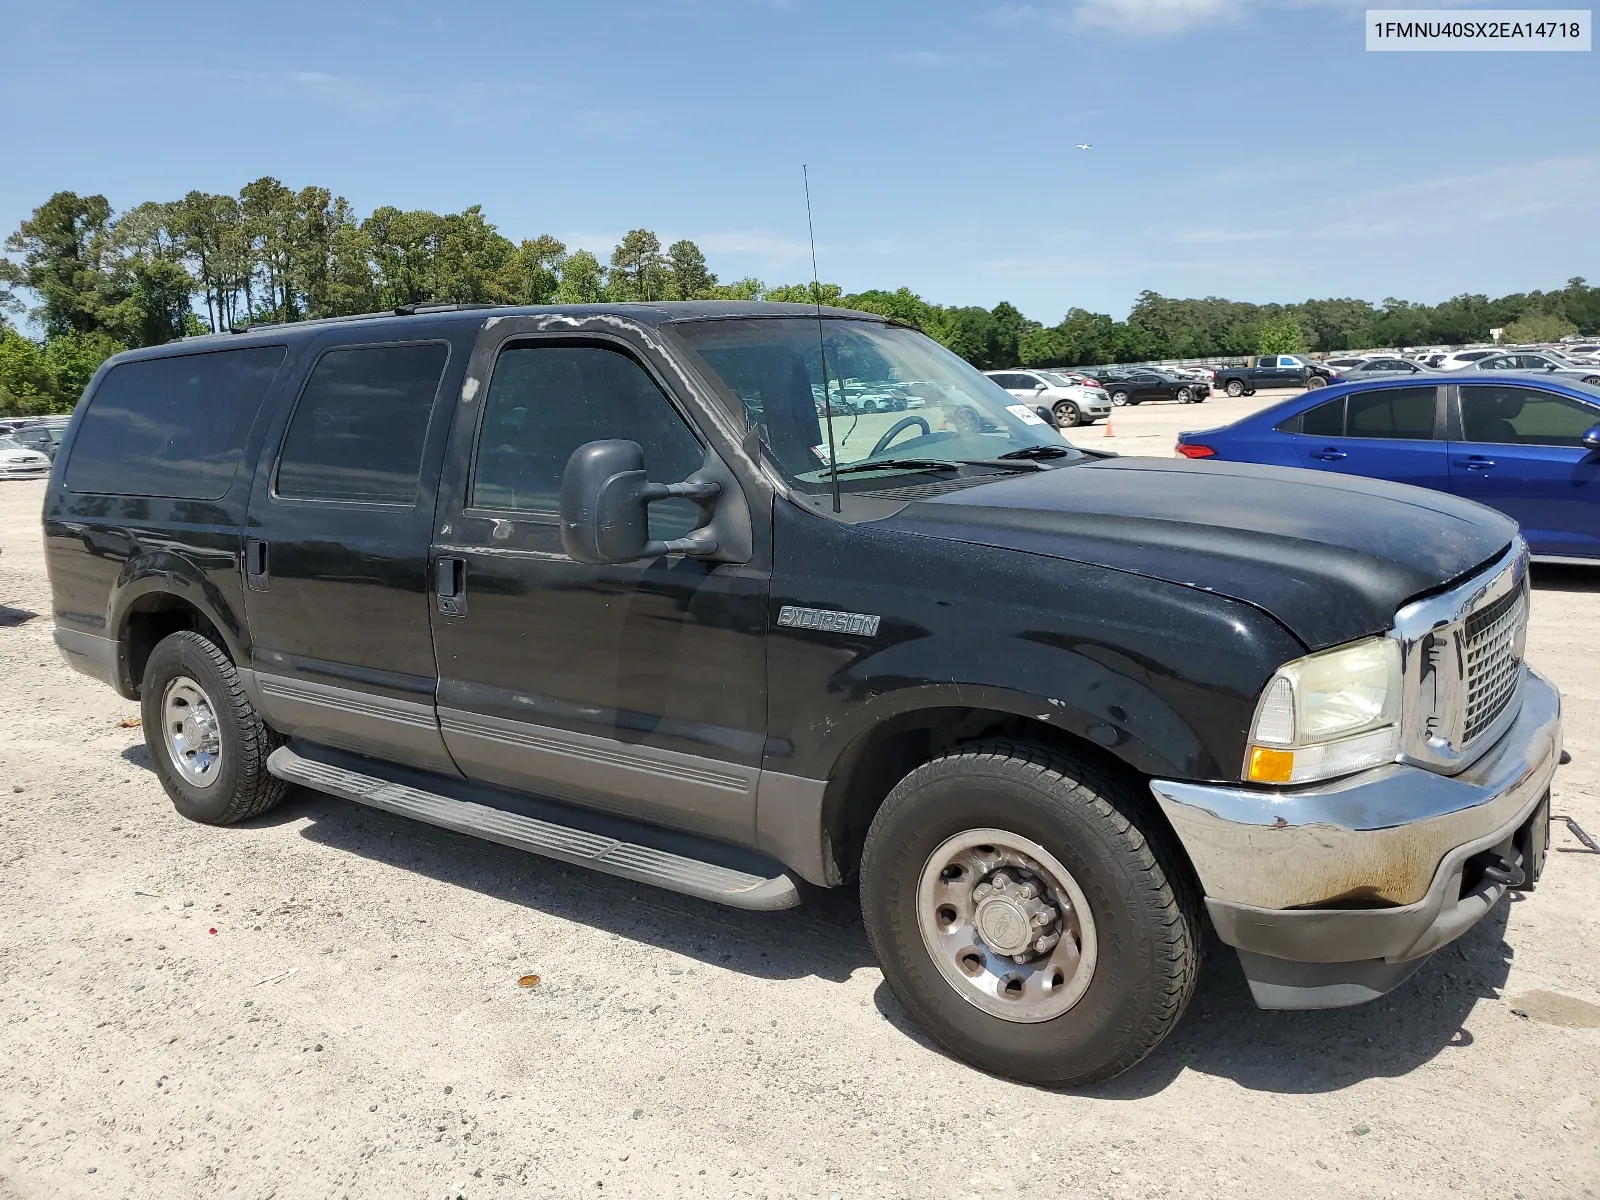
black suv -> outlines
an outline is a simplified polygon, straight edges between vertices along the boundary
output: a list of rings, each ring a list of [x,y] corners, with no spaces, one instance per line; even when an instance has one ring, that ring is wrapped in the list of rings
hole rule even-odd
[[[294,783],[537,853],[747,909],[796,905],[806,888],[858,881],[867,929],[893,994],[947,1048],[990,1071],[1053,1085],[1102,1080],[1140,1061],[1179,1019],[1195,983],[1204,920],[1236,951],[1263,1007],[1346,1006],[1384,993],[1539,870],[1561,734],[1558,693],[1523,664],[1528,558],[1514,525],[1488,508],[1384,482],[1239,464],[1121,459],[1074,448],[1027,406],[921,334],[867,314],[784,305],[697,303],[433,310],[245,330],[117,356],[100,370],[77,408],[49,482],[44,519],[58,645],[72,664],[140,702],[152,762],[180,814],[219,826],[263,813]],[[849,378],[918,381],[936,398],[909,412],[818,414]]]

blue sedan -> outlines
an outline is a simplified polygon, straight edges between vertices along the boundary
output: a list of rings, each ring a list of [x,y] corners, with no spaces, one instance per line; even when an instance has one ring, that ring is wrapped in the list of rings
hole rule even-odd
[[[1401,482],[1452,493],[1499,509],[1519,522],[1536,560],[1600,564],[1600,388],[1579,382],[1555,381],[1547,375],[1496,374],[1493,378],[1395,378],[1336,385],[1312,391],[1221,428],[1180,434],[1176,453],[1190,459],[1218,459],[1324,470]]]

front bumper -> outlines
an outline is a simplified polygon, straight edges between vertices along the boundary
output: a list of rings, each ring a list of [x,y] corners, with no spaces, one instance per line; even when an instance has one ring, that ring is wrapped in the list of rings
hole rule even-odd
[[[1489,912],[1511,886],[1482,868],[1500,863],[1532,875],[1537,868],[1531,848],[1542,845],[1550,784],[1560,757],[1562,736],[1559,692],[1524,665],[1518,715],[1500,740],[1467,769],[1453,776],[1394,763],[1330,783],[1292,790],[1253,789],[1156,780],[1151,789],[1186,850],[1205,890],[1207,908],[1221,940],[1237,949],[1259,1006],[1273,1008],[1335,1007],[1373,999],[1402,982],[1428,955],[1458,937]]]

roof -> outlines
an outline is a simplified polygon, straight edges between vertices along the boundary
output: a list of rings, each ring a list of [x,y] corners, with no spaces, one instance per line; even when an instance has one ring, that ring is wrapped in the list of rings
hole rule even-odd
[[[162,345],[129,350],[113,357],[117,362],[249,345],[291,344],[333,328],[356,326],[372,331],[373,341],[403,335],[407,326],[444,321],[478,324],[509,317],[618,315],[653,328],[681,321],[745,318],[814,318],[818,316],[893,324],[892,319],[873,313],[814,304],[735,300],[700,300],[566,305],[532,305],[452,304],[412,306],[372,313],[235,327],[231,330],[188,337]]]

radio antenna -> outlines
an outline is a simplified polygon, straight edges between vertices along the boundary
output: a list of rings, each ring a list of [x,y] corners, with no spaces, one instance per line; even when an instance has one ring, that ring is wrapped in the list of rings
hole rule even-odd
[[[841,499],[832,415],[832,406],[829,388],[829,377],[824,338],[814,234],[807,167],[802,164],[811,257],[813,268],[813,298],[815,305],[821,363],[824,419],[827,431],[832,492],[832,508],[835,513],[841,513]]]

